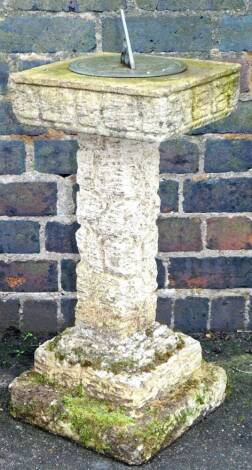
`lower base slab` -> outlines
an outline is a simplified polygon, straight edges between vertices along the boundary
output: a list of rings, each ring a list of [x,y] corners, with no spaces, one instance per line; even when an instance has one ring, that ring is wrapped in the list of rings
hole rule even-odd
[[[147,461],[163,448],[169,445],[183,433],[199,419],[212,411],[222,403],[225,397],[226,379],[225,371],[221,368],[210,364],[203,363],[201,368],[195,372],[189,381],[181,386],[177,391],[166,395],[164,392],[152,402],[140,410],[123,408],[101,400],[91,399],[79,385],[69,391],[57,383],[53,383],[44,376],[33,371],[25,373],[11,383],[11,412],[13,416],[57,434],[71,439],[87,447],[132,465],[139,465]]]

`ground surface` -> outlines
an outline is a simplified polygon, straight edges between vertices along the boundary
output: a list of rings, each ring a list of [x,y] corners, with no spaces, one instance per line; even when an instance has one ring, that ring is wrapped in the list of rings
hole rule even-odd
[[[226,368],[229,377],[228,396],[223,406],[205,420],[194,427],[175,443],[160,454],[148,464],[140,467],[149,470],[251,470],[252,454],[252,334],[245,335],[231,335],[200,337],[206,359],[220,364]],[[53,470],[58,468],[62,470],[120,470],[130,468],[116,462],[84,449],[67,440],[55,436],[12,419],[8,413],[8,399],[7,384],[24,370],[31,367],[33,359],[33,352],[40,340],[29,334],[21,336],[14,331],[10,331],[0,338],[0,469],[17,470]]]

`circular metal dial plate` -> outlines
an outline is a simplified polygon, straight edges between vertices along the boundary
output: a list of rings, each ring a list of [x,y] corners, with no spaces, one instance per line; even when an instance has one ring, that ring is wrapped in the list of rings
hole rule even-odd
[[[172,75],[184,72],[188,68],[182,61],[168,57],[146,54],[134,54],[136,66],[134,70],[126,66],[120,62],[120,54],[104,54],[104,56],[98,55],[89,55],[75,61],[70,64],[69,69],[73,72],[84,75],[100,77],[129,78],[142,78],[166,76]]]

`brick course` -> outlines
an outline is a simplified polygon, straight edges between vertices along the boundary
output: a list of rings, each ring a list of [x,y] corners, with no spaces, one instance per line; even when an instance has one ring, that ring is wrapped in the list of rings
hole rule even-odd
[[[40,227],[39,223],[35,222],[27,221],[0,221],[0,253],[39,253],[40,249],[39,234]]]
[[[57,269],[57,264],[53,261],[19,261],[7,263],[0,260],[0,290],[6,292],[6,291],[13,292],[54,292],[58,290]]]
[[[66,225],[61,223],[55,222],[49,222],[46,226],[46,247],[47,251],[53,252],[66,253],[78,253],[78,251],[75,234],[79,226],[77,223]]]
[[[57,187],[56,183],[42,182],[24,182],[16,183],[12,183],[4,184],[0,184],[0,215],[17,216],[36,216],[55,215],[57,212]]]
[[[22,174],[25,170],[25,146],[23,142],[19,141],[0,141],[0,174]]]
[[[62,141],[57,140],[43,141],[37,140],[34,145],[35,159],[35,170],[44,173],[52,174],[67,175],[76,174],[77,169],[76,154],[78,148],[78,144],[76,140]]]
[[[230,218],[223,217],[219,218],[211,218],[207,220],[207,246],[209,249],[222,250],[248,250],[252,249],[252,220],[246,217],[234,217]]]
[[[251,33],[252,3],[244,0],[38,0],[0,0],[0,10],[3,20],[0,25],[0,330],[13,326],[29,331],[51,333],[73,324],[76,301],[76,264],[79,260],[74,236],[77,228],[75,217],[77,186],[76,179],[76,137],[20,124],[14,115],[8,91],[8,73],[42,65],[87,51],[103,50],[121,50],[119,8],[127,7],[128,23],[135,51],[153,51],[224,61],[242,63],[241,99],[237,110],[229,117],[194,131],[191,135],[165,142],[160,146],[160,179],[161,215],[158,221],[159,234],[158,275],[159,294],[157,313],[157,320],[184,331],[252,329],[252,217],[252,176],[251,172],[252,134],[252,38]]]

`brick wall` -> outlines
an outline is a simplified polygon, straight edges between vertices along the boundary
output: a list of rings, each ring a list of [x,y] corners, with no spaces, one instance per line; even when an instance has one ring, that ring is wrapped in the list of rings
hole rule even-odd
[[[192,135],[163,143],[160,148],[160,178],[161,214],[158,221],[159,237],[158,269],[159,295],[157,319],[183,331],[222,330],[228,331],[252,329],[252,102],[252,0],[4,0],[0,1],[0,271],[0,330],[14,325],[24,331],[55,332],[73,323],[76,298],[75,288],[75,268],[78,257],[74,234],[77,228],[75,214],[77,137],[42,129],[21,125],[14,117],[8,95],[8,72],[21,70],[88,51],[103,50],[119,51],[120,47],[120,23],[118,19],[118,8],[123,6],[128,8],[128,22],[135,50],[143,52],[164,51],[171,55],[188,56],[238,62],[242,64],[241,98],[238,110],[225,120],[195,131]]]

